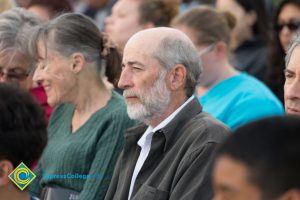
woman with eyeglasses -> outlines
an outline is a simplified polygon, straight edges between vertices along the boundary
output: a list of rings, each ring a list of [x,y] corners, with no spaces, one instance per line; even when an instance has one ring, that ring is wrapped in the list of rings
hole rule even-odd
[[[32,87],[32,78],[29,73],[34,64],[33,60],[30,56],[28,52],[28,38],[31,33],[32,29],[41,23],[39,19],[30,12],[24,9],[18,8],[14,8],[0,14],[0,83],[7,83],[17,85],[21,88],[29,91],[39,102],[46,112],[47,120],[51,116],[52,109],[47,103],[47,97],[42,87]]]
[[[262,82],[244,72],[239,72],[231,65],[229,60],[230,54],[230,46],[231,32],[235,24],[235,19],[229,12],[221,12],[209,7],[203,6],[199,6],[179,16],[172,21],[172,26],[182,31],[188,35],[195,45],[199,52],[199,60],[201,60],[203,68],[200,78],[196,93],[204,110],[212,115],[232,128],[234,128],[251,121],[265,117],[275,115],[281,115],[284,113],[282,104]]]
[[[268,69],[267,84],[283,103],[283,93],[284,95],[283,89],[285,78],[284,79],[285,57],[286,52],[292,40],[295,36],[300,27],[300,0],[283,0],[279,5],[275,16],[274,23],[274,32],[271,52],[270,57],[270,64]]]

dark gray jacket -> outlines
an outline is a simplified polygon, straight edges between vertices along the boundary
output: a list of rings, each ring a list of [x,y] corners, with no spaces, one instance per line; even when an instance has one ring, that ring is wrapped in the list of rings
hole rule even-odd
[[[212,189],[210,175],[212,164],[213,153],[217,145],[224,140],[229,131],[227,127],[206,113],[202,112],[202,109],[197,98],[194,98],[191,102],[187,104],[167,126],[160,130],[154,133],[149,154],[136,179],[131,198],[133,200],[165,200],[170,199],[175,200],[179,199],[194,200],[211,200],[212,196]],[[125,146],[118,160],[110,186],[106,196],[105,200],[127,200],[132,176],[141,148],[136,144],[147,128],[147,125],[140,125],[126,131],[125,138]]]

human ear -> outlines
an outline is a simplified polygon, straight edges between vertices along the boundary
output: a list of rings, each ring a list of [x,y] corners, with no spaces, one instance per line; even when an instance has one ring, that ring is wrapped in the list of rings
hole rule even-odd
[[[1,160],[0,163],[0,188],[1,188],[8,184],[10,180],[9,179],[8,177],[11,172],[12,172],[14,168],[13,165],[10,161],[6,160]]]
[[[84,56],[80,53],[75,53],[71,55],[73,56],[72,57],[71,70],[72,72],[77,73],[81,71],[84,66],[84,65],[86,61]]]
[[[184,65],[180,64],[176,64],[170,71],[168,77],[169,85],[171,90],[176,90],[182,87],[184,87],[185,82],[186,82],[187,71]]]

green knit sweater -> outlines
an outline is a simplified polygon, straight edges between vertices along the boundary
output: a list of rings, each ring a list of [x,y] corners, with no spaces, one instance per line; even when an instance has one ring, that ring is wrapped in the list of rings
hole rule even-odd
[[[123,146],[123,137],[124,130],[134,125],[134,122],[128,118],[125,105],[121,96],[113,91],[112,97],[104,108],[102,108],[92,115],[88,121],[74,133],[71,132],[71,121],[74,110],[74,106],[67,104],[60,105],[53,113],[48,127],[48,143],[44,151],[40,161],[34,172],[37,177],[29,186],[29,191],[36,196],[41,192],[42,187],[49,187],[70,189],[80,192],[79,200],[100,200],[104,198],[109,185],[117,158]]]

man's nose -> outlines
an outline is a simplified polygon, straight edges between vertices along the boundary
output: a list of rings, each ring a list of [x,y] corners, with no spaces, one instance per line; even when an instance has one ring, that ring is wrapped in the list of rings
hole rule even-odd
[[[122,89],[125,89],[133,87],[134,83],[133,85],[132,79],[132,75],[129,69],[125,67],[122,72],[118,83],[118,87]]]

